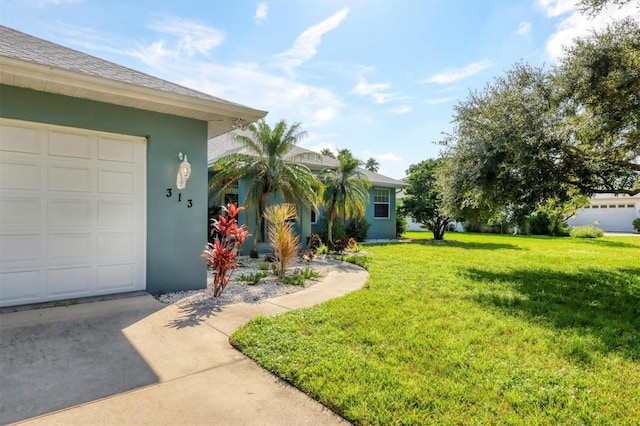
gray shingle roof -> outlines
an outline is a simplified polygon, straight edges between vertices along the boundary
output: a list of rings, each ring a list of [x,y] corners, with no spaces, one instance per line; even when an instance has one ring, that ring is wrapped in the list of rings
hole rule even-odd
[[[209,139],[208,146],[208,163],[210,167],[217,160],[225,156],[238,153],[243,154],[249,154],[249,151],[231,137],[232,131],[214,138]],[[312,158],[308,158],[303,161],[305,165],[314,170],[337,167],[338,163],[337,159],[322,155],[298,146],[295,146],[287,157],[291,157],[298,154],[311,153],[319,155],[319,159]],[[359,167],[359,171],[365,175],[369,180],[373,184],[397,188],[408,186],[405,182],[363,169]]]
[[[39,64],[98,77],[185,96],[232,105],[240,105],[148,75],[120,65],[44,40],[5,26],[0,26],[0,55]]]

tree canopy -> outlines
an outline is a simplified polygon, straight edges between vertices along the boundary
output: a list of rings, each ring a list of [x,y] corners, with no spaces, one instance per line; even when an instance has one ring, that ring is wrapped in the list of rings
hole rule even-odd
[[[443,161],[440,159],[429,159],[416,164],[411,165],[407,171],[407,176],[406,181],[409,185],[405,190],[407,197],[403,198],[402,203],[402,209],[404,213],[410,215],[416,222],[421,224],[428,228],[433,234],[434,240],[442,240],[447,226],[451,220],[449,216],[442,210],[442,202],[439,188],[436,184],[437,172]]]
[[[473,92],[455,107],[454,130],[443,142],[448,165],[441,172],[442,196],[448,211],[456,216],[472,217],[482,211],[485,216],[507,211],[516,218],[525,216],[551,198],[558,203],[567,202],[577,195],[591,196],[595,193],[640,194],[640,30],[637,22],[626,20],[612,25],[603,31],[578,40],[557,66],[550,70],[520,63],[485,87],[482,91]]]
[[[369,171],[374,172],[378,172],[380,164],[379,163],[375,158],[371,157],[365,162],[364,167]]]

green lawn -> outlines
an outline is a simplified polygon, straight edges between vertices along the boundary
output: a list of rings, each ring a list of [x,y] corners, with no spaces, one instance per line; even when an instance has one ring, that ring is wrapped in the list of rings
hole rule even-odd
[[[458,242],[439,243],[421,242],[367,246],[370,278],[364,289],[306,310],[293,311],[277,318],[257,318],[232,335],[232,343],[250,357],[356,424],[598,424],[638,424],[640,417],[640,237],[611,237],[592,240],[582,239],[508,236],[448,233],[445,238]],[[431,235],[425,233],[409,233],[409,237],[426,239]]]

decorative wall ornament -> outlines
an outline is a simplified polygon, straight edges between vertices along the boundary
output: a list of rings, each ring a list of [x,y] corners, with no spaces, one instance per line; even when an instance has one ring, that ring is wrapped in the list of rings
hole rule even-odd
[[[181,151],[178,155],[178,157],[181,162],[178,167],[177,175],[176,180],[176,185],[177,189],[184,189],[189,178],[191,173],[191,166],[187,159],[187,155],[183,155]]]

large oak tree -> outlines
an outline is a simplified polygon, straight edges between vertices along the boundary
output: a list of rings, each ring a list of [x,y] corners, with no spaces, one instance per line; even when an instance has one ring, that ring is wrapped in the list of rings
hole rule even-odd
[[[595,193],[639,194],[640,189],[640,27],[636,21],[626,20],[612,25],[605,30],[577,40],[558,65],[549,71],[520,63],[481,90],[473,92],[455,107],[454,131],[444,140],[449,166],[442,171],[443,199],[449,211],[456,216],[472,217],[481,211],[485,216],[507,211],[516,218],[525,216],[550,199],[560,203],[568,201],[575,195],[591,196]]]

